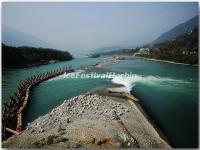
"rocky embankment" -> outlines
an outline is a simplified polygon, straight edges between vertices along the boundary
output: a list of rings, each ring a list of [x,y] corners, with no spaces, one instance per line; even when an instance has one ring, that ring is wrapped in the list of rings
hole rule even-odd
[[[47,114],[38,118],[33,122],[28,124],[27,128],[20,135],[16,135],[3,142],[3,147],[8,148],[76,148],[80,147],[85,148],[155,148],[170,148],[166,141],[163,140],[158,133],[144,116],[138,108],[135,103],[127,99],[108,96],[102,96],[90,93],[86,93],[86,94],[75,97],[65,101],[60,105]]]
[[[4,105],[2,113],[2,136],[3,140],[4,140],[11,136],[10,133],[11,132],[17,134],[18,134],[21,132],[22,128],[22,112],[23,114],[29,101],[29,97],[31,89],[40,83],[44,81],[55,77],[61,75],[65,73],[69,73],[74,71],[73,69],[66,67],[65,68],[56,70],[49,71],[45,73],[41,73],[30,77],[20,82],[14,95],[10,97],[9,101],[5,102]],[[14,127],[16,127],[16,131],[12,129],[14,129]]]

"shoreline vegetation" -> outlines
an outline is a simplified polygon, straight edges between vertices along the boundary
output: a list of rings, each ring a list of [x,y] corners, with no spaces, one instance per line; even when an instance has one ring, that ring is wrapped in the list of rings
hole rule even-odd
[[[27,125],[26,129],[19,135],[15,135],[2,142],[5,149],[6,148],[57,148],[76,148],[80,147],[87,148],[149,148],[171,148],[166,137],[164,135],[161,130],[154,125],[150,118],[145,112],[139,102],[139,100],[129,93],[115,91],[115,88],[105,88],[98,91],[90,92],[90,91],[85,94],[77,96],[68,100],[65,100],[60,106],[56,107],[50,112],[43,116],[39,117]],[[103,67],[110,65],[119,61],[127,59],[127,56],[117,56],[109,60],[92,65],[94,67]]]

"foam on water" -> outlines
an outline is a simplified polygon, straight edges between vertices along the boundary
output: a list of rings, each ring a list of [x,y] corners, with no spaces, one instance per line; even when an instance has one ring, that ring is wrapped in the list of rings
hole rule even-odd
[[[156,76],[148,76],[136,75],[136,74],[130,77],[125,77],[119,76],[115,77],[110,81],[113,83],[119,85],[123,85],[122,87],[117,89],[118,90],[125,91],[129,93],[130,93],[133,87],[138,83],[143,83],[154,86],[156,85],[156,86],[160,85],[158,86],[169,86],[169,85],[173,86],[177,86],[179,84],[185,84],[190,82],[184,80],[180,80],[169,78],[160,77]],[[127,89],[124,89],[125,88]]]

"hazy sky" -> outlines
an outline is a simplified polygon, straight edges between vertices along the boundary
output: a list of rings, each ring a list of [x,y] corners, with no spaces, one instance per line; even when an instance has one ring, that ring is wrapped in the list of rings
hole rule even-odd
[[[54,2],[50,3],[45,2],[25,3],[20,2],[16,3],[12,2],[4,2],[2,8],[2,25],[8,26],[46,41],[60,46],[64,49],[70,49],[75,51],[86,50],[90,50],[103,47],[112,46],[133,46],[147,43],[157,38],[161,34],[178,24],[187,20],[198,14],[198,7],[197,3],[180,3],[176,2],[166,3],[162,2],[158,3],[136,3],[138,2],[124,3],[121,2],[117,3],[82,3],[78,2],[74,3],[65,2],[59,3]]]

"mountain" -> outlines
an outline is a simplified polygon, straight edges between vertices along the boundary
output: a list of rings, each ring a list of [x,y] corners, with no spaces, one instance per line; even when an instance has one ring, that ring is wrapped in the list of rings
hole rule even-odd
[[[108,47],[104,47],[94,50],[94,53],[101,53],[113,51],[117,50],[124,49],[124,47],[118,46],[112,46]]]
[[[137,48],[133,49],[122,49],[110,51],[96,53],[91,55],[93,56],[100,55],[98,56],[105,55],[132,55],[137,52],[138,52],[139,49]]]
[[[198,27],[198,16],[196,16],[191,19],[183,23],[176,26],[170,30],[164,33],[160,36],[154,41],[150,44],[161,43],[174,38],[179,36],[187,32],[189,32],[195,28],[196,27]]]
[[[104,47],[96,50],[92,53],[86,56],[93,58],[99,57],[103,55],[132,55],[138,51],[140,49],[138,48],[133,48],[135,49],[131,48],[124,48],[120,46],[114,46],[110,47]]]
[[[142,54],[143,53],[138,53],[137,56],[140,56],[150,58],[165,60],[177,62],[181,63],[194,64],[198,64],[198,39],[199,41],[198,34],[199,36],[198,27],[194,29],[177,37],[162,43],[155,44],[150,48],[149,49],[148,53]]]
[[[45,41],[33,36],[22,32],[12,28],[6,26],[2,26],[2,42],[7,45],[14,46],[22,46],[39,47],[54,48],[58,47],[57,46],[51,43],[49,43]]]
[[[5,44],[2,44],[2,65],[3,67],[14,68],[20,68],[34,66],[42,65],[52,63],[54,63],[58,61],[64,61],[73,59],[72,55],[66,51],[61,51],[53,49],[45,48],[26,47],[25,46],[21,47],[6,46]]]

